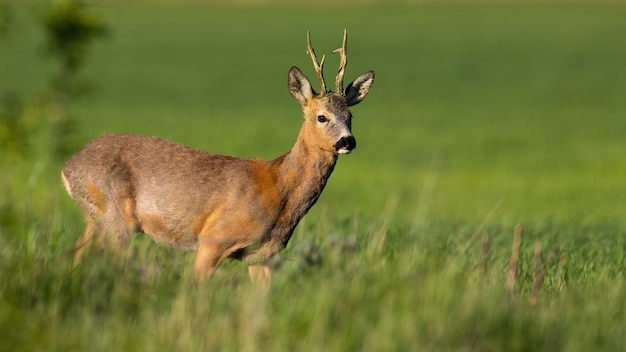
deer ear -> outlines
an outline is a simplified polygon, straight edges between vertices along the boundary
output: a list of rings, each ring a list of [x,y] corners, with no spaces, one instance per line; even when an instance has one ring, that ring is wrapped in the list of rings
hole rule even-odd
[[[293,98],[301,104],[304,105],[316,94],[313,90],[309,81],[299,68],[294,66],[289,70],[288,79],[288,88],[290,93]]]
[[[347,105],[351,106],[355,105],[359,103],[365,98],[369,91],[372,85],[374,80],[375,72],[371,70],[360,76],[347,86],[344,92],[346,99]]]

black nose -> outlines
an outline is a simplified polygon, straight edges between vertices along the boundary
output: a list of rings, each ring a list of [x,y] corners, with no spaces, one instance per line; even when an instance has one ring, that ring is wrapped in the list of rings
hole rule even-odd
[[[336,150],[345,149],[350,150],[350,151],[356,148],[356,141],[354,137],[352,136],[341,137],[334,146]]]

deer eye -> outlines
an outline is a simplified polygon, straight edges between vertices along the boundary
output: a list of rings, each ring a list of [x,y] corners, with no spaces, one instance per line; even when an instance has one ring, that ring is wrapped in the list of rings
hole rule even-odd
[[[328,121],[327,117],[324,115],[318,115],[317,119],[319,123],[324,123]]]

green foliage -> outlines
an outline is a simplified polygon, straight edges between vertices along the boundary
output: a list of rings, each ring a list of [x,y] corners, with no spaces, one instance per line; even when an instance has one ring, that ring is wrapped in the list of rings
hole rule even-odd
[[[51,55],[57,59],[58,70],[52,79],[49,106],[52,125],[52,150],[55,157],[62,158],[68,156],[77,146],[74,133],[76,128],[76,122],[69,110],[70,100],[80,96],[88,91],[88,85],[78,80],[78,74],[86,55],[87,49],[93,40],[103,36],[106,32],[106,25],[102,17],[89,11],[81,0],[53,0],[50,7],[46,9],[42,18],[42,23],[47,37],[46,44]]]
[[[51,55],[57,58],[59,65],[59,70],[53,85],[55,89],[63,94],[76,95],[76,87],[72,86],[76,74],[83,64],[87,49],[93,40],[103,36],[106,32],[106,25],[102,17],[89,11],[81,0],[53,0],[49,8],[45,10],[41,20],[47,37],[47,47]]]
[[[10,8],[8,2],[2,1],[0,1],[0,37],[8,31],[8,29],[11,17],[11,13]]]
[[[106,33],[106,26],[101,16],[96,15],[88,11],[81,1],[69,0],[49,1],[49,6],[43,9],[38,24],[46,35],[46,46],[50,55],[57,60],[57,70],[51,76],[49,89],[34,98],[27,101],[11,90],[3,92],[3,98],[0,102],[0,144],[3,148],[0,155],[5,160],[12,160],[24,156],[32,139],[43,137],[41,130],[48,130],[50,157],[58,159],[65,158],[78,146],[75,133],[77,123],[70,110],[71,101],[85,94],[88,90],[88,83],[80,80],[78,74],[84,62],[87,50],[92,41]],[[0,6],[0,30],[6,31],[10,10],[8,3],[2,2]],[[20,11],[25,9],[19,6]]]
[[[292,240],[280,257],[270,292],[259,292],[249,281],[243,264],[227,261],[207,284],[197,286],[192,276],[193,254],[160,247],[139,235],[122,257],[94,250],[77,269],[71,267],[71,249],[84,224],[58,179],[61,163],[50,158],[44,141],[34,146],[32,155],[3,172],[0,182],[0,349],[109,351],[234,350],[619,351],[625,346],[626,296],[626,249],[624,139],[626,108],[626,48],[623,43],[625,9],[618,5],[436,5],[335,7],[332,13],[316,7],[244,7],[152,3],[144,5],[99,5],[115,26],[116,36],[96,50],[84,72],[98,84],[98,94],[72,105],[72,112],[84,118],[77,132],[86,140],[106,132],[127,132],[154,135],[220,153],[271,158],[287,151],[294,139],[302,117],[285,90],[286,71],[295,63],[312,77],[309,59],[304,52],[306,30],[310,30],[319,55],[337,48],[344,26],[349,30],[350,52],[346,81],[369,69],[376,69],[377,80],[367,101],[353,109],[358,148],[352,155],[342,157],[319,203],[297,228]],[[15,72],[39,72],[28,56],[38,37],[0,43],[0,92],[8,86],[37,89],[36,76],[26,82]],[[532,306],[536,243],[542,243],[544,265],[553,247],[561,248],[557,259],[547,268],[536,306]],[[506,287],[514,224],[524,224],[516,284],[511,297]],[[327,55],[328,76],[337,56]],[[3,109],[5,116],[16,116],[17,109]],[[487,252],[479,239],[490,238]]]
[[[25,125],[22,116],[22,104],[18,97],[14,95],[6,94],[0,103],[0,146],[3,151],[2,156],[10,158],[14,155],[20,155],[25,154],[25,150],[26,145],[22,141],[26,139],[28,129]]]

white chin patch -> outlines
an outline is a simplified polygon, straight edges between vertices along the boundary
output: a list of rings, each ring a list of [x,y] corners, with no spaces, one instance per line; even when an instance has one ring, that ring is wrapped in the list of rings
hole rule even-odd
[[[341,148],[336,152],[339,154],[349,154],[353,151],[352,150],[345,148]]]

